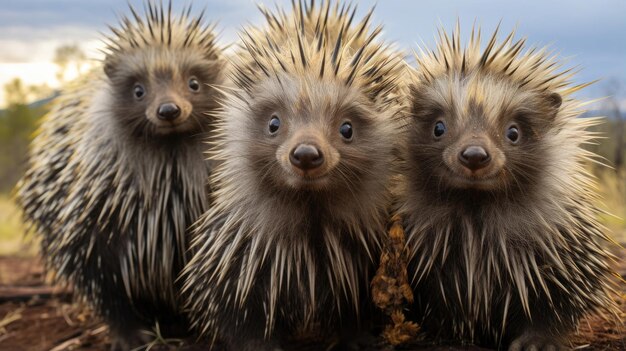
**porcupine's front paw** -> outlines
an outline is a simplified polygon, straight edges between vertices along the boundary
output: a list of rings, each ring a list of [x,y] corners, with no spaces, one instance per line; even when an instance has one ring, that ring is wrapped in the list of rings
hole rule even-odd
[[[338,351],[346,351],[369,350],[373,350],[372,345],[376,345],[378,338],[372,334],[363,332],[355,335],[350,338],[345,338],[335,345],[334,345],[327,350]]]
[[[231,341],[230,345],[229,350],[254,351],[283,351],[283,348],[276,342],[272,340],[253,339],[251,340],[242,340],[235,343]]]
[[[570,348],[566,347],[562,340],[555,336],[531,330],[525,332],[514,340],[509,346],[508,351],[558,351],[569,350]]]
[[[152,340],[153,338],[148,332],[140,329],[135,329],[130,331],[111,330],[111,351],[122,351],[141,350],[146,348]]]

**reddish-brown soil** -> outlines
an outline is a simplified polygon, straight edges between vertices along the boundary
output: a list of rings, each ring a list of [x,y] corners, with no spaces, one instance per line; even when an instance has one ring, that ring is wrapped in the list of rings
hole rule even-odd
[[[32,258],[0,257],[0,350],[22,351],[57,350],[110,350],[110,342],[107,328],[93,317],[87,309],[73,302],[69,291],[46,285],[43,269],[38,259]],[[589,318],[588,323],[582,323],[579,334],[572,339],[573,343],[585,350],[626,350],[626,331],[617,329],[614,325],[597,318]],[[431,347],[415,345],[403,350],[482,350],[475,347],[466,347],[458,348],[446,346]],[[164,350],[183,349],[188,351],[206,349],[201,346],[170,346],[156,345],[150,350]],[[622,319],[626,319],[626,284],[622,284]],[[623,266],[620,273],[626,277],[626,263],[622,256],[621,262]]]

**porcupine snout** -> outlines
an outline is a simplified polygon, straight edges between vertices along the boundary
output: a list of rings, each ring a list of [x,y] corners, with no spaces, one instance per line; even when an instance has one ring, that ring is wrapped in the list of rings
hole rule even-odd
[[[487,151],[481,146],[475,145],[471,145],[464,149],[458,156],[460,162],[467,168],[473,171],[486,167],[490,163],[491,157]]]
[[[290,153],[290,162],[296,167],[304,171],[314,169],[320,166],[324,163],[324,156],[322,152],[319,147],[313,144],[307,143],[301,143],[292,149]]]
[[[179,106],[176,104],[172,102],[167,102],[169,103],[164,103],[160,105],[157,112],[158,118],[167,121],[173,121],[178,118],[181,114],[181,110]]]

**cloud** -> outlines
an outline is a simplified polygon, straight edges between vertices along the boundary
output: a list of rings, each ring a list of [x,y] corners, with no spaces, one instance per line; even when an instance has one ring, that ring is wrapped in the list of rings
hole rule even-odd
[[[100,36],[93,28],[76,26],[59,26],[47,29],[39,28],[32,28],[20,26],[2,28],[3,34],[0,38],[0,45],[3,49],[0,53],[0,63],[22,63],[46,61],[52,61],[54,57],[54,52],[56,48],[62,45],[73,44],[79,44],[86,52],[89,57],[99,58],[96,47],[100,47]]]
[[[626,81],[626,45],[622,44],[626,29],[626,1],[618,0],[577,1],[561,0],[500,1],[486,0],[411,1],[407,0],[362,0],[357,3],[361,14],[377,2],[374,23],[385,24],[384,37],[397,43],[398,47],[412,49],[422,40],[431,47],[434,43],[433,37],[439,24],[451,30],[458,17],[467,35],[474,22],[481,24],[486,33],[490,33],[501,20],[503,33],[517,27],[518,36],[527,37],[530,44],[549,45],[567,60],[566,67],[578,66],[582,69],[575,82],[583,82],[614,77]],[[56,47],[63,44],[77,43],[91,51],[95,51],[99,38],[98,31],[108,32],[106,25],[117,23],[116,12],[128,14],[127,0],[58,0],[53,2],[48,0],[21,0],[17,1],[3,1],[3,8],[0,12],[0,63],[38,62],[52,59]],[[209,0],[193,4],[195,13],[206,7],[206,18],[219,23],[218,28],[223,42],[236,41],[238,29],[249,23],[263,24],[262,16],[256,8],[256,0]],[[584,91],[585,97],[603,96],[601,86],[597,84]],[[290,0],[260,0],[271,8],[275,1],[281,6],[289,6]],[[129,0],[138,8],[142,8],[142,0]],[[174,7],[179,10],[185,2],[174,1]],[[90,52],[89,57],[97,56],[97,52]]]

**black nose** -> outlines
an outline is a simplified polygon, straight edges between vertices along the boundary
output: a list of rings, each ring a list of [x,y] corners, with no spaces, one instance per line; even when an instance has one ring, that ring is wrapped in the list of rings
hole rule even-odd
[[[174,120],[180,116],[181,112],[180,108],[175,104],[173,103],[165,103],[161,105],[160,105],[158,109],[158,117],[163,120],[169,121],[173,121]]]
[[[471,170],[477,170],[482,168],[488,165],[490,161],[490,156],[484,148],[479,146],[469,146],[463,151],[459,155],[459,159],[462,164],[466,167]]]
[[[290,156],[290,160],[293,165],[303,170],[310,170],[318,167],[323,164],[324,160],[323,154],[316,146],[308,144],[301,144],[292,150]]]

